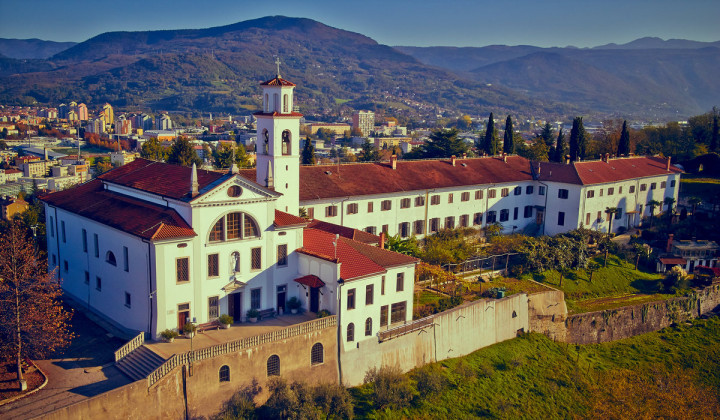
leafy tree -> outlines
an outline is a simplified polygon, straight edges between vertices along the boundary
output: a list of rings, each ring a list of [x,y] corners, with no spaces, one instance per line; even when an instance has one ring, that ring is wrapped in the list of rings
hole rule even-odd
[[[564,134],[562,128],[559,131],[557,138],[554,152],[553,161],[558,162],[563,162],[565,157],[565,150],[566,152]]]
[[[530,146],[527,157],[532,160],[537,161],[548,161],[548,149],[546,143],[542,137],[536,137],[533,144]]]
[[[674,203],[675,205],[676,199],[672,197],[665,197],[664,201],[663,202],[667,207],[668,220],[672,219],[673,212],[672,211]]]
[[[362,149],[358,157],[358,161],[363,162],[374,162],[379,160],[380,158],[378,150],[366,139],[361,148]]]
[[[185,166],[192,166],[194,162],[198,167],[203,163],[186,137],[178,137],[173,141],[168,154],[167,162],[173,164]]]
[[[457,119],[457,127],[461,130],[468,130],[472,128],[472,120],[470,116],[468,115],[464,115]]]
[[[301,153],[301,163],[304,165],[315,165],[316,163],[315,149],[313,144],[309,136],[306,136],[305,143],[303,149]]]
[[[401,238],[400,234],[396,234],[396,235],[388,237],[385,245],[386,249],[396,252],[416,257],[420,256],[420,251],[418,241],[413,237],[405,238]]]
[[[623,124],[617,151],[618,156],[628,155],[630,152],[630,136],[627,127],[627,121],[623,121]]]
[[[73,313],[64,310],[61,300],[62,291],[59,285],[54,279],[54,273],[47,273],[46,259],[40,259],[36,253],[28,231],[20,220],[14,220],[5,227],[5,232],[0,237],[0,357],[9,359],[15,358],[18,381],[23,381],[22,362],[25,357],[34,358],[44,357],[67,346],[73,336],[69,328],[69,321]]]
[[[510,115],[508,115],[506,120],[504,138],[503,147],[503,151],[508,154],[512,154],[515,150],[514,143],[514,138],[513,133],[514,133],[512,120]]]
[[[582,117],[574,117],[573,124],[571,131],[569,144],[571,161],[575,161],[579,159],[586,159],[587,136],[582,121]]]
[[[230,168],[232,165],[234,155],[234,163],[239,167],[250,167],[251,165],[248,155],[243,145],[234,145],[222,143],[216,148],[214,155],[214,166],[218,168]]]
[[[364,383],[371,383],[372,392],[371,397],[374,404],[377,409],[391,408],[400,409],[405,407],[409,404],[413,397],[413,391],[408,377],[402,373],[399,367],[386,365],[378,369],[374,367],[368,370],[365,375]]]
[[[0,150],[6,150],[8,149],[8,145],[7,144],[4,140],[0,140]],[[3,131],[5,133],[7,133],[7,128],[4,128]],[[3,135],[3,138],[7,137],[5,136],[7,135]]]
[[[614,215],[618,212],[618,208],[616,207],[606,207],[605,212],[607,215],[609,224],[608,231],[608,236],[610,236],[612,232],[612,224],[614,217]]]
[[[499,142],[497,130],[495,127],[493,113],[491,112],[489,116],[486,130],[484,138],[482,145],[482,150],[488,155],[493,156],[498,154],[499,150]]]
[[[448,158],[454,155],[459,156],[468,151],[469,147],[462,139],[458,138],[459,131],[455,128],[449,129],[441,129],[434,131],[429,135],[430,139],[421,146],[421,154],[423,158]]]
[[[647,202],[647,206],[650,207],[651,226],[652,228],[654,216],[654,212],[656,208],[662,206],[661,202],[657,200],[651,200]]]
[[[688,277],[687,273],[684,269],[679,266],[674,266],[669,270],[667,271],[662,281],[664,288],[667,293],[675,293],[677,290],[687,288],[688,284]]]
[[[108,171],[112,169],[112,165],[110,161],[109,157],[99,157],[101,158],[96,158],[95,163],[95,168],[98,174],[101,174]]]
[[[167,148],[162,146],[161,142],[156,138],[153,137],[148,140],[144,142],[141,148],[141,157],[147,159],[159,161],[163,161],[167,160],[168,156],[168,152]]]

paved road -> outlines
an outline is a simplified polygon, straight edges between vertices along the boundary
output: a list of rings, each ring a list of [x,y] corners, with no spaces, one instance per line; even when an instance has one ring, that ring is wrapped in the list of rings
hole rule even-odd
[[[111,335],[76,310],[72,322],[72,329],[76,337],[60,358],[41,360],[35,362],[48,377],[48,384],[39,392],[4,406],[0,406],[0,419],[25,419],[32,418],[132,382],[114,366],[114,351],[126,342]]]

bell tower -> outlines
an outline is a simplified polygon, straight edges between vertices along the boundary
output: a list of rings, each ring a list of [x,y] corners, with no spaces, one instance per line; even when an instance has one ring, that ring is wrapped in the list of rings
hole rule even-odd
[[[293,111],[293,93],[295,84],[283,79],[280,75],[279,67],[280,61],[276,59],[277,71],[277,76],[261,84],[263,91],[263,110],[254,114],[257,120],[256,161],[256,182],[261,185],[272,189],[282,194],[277,203],[276,209],[297,215],[299,211],[299,122],[302,115]]]

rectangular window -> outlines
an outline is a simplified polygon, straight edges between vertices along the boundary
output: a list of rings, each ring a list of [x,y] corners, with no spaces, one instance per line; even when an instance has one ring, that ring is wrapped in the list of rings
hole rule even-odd
[[[585,223],[588,227],[590,224],[591,213],[589,213],[589,211],[586,215],[586,221]]]
[[[389,309],[388,305],[384,305],[381,307],[380,314],[380,325],[381,327],[389,325],[388,324],[388,309]]]
[[[483,199],[483,190],[477,190],[475,193],[475,198],[476,200],[480,200]]]
[[[54,225],[53,217],[51,215],[50,217],[50,233],[51,237],[53,237],[55,236]]]
[[[306,209],[307,217],[310,219],[314,219],[314,208],[310,207]]]
[[[603,189],[601,189],[603,188],[599,189],[599,196],[602,197],[603,195]]]
[[[374,235],[376,234],[376,227],[374,226],[369,226],[365,228],[365,230],[366,232]]]
[[[558,223],[557,221],[558,226],[564,226],[565,217],[565,213],[563,212],[559,212],[558,215]]]
[[[239,239],[241,236],[241,227],[242,213],[231,213],[226,216],[227,229],[226,239]]]
[[[181,258],[176,258],[176,282],[178,283],[189,282],[190,279],[189,274],[189,257],[185,257]]]
[[[451,204],[453,203],[454,197],[452,193],[451,193],[449,194],[448,195],[448,203]]]
[[[337,216],[337,206],[332,205],[325,207],[325,216],[328,217],[333,217]]]
[[[466,202],[470,200],[470,193],[468,192],[463,192],[461,195],[461,202]]]
[[[533,194],[534,191],[534,187],[532,186],[526,186],[526,194],[529,195]]]
[[[408,222],[404,222],[399,224],[398,229],[400,236],[404,238],[409,236],[410,234],[410,225]]]
[[[262,258],[261,247],[251,248],[251,270],[260,270],[262,267]]]
[[[64,260],[63,263],[64,272],[67,273],[69,270],[69,265],[67,260]]]
[[[513,216],[513,220],[517,220],[519,216],[519,208],[517,207],[514,208]]]
[[[482,225],[483,213],[479,212],[478,213],[474,213],[473,218],[473,225]]]
[[[123,260],[124,270],[125,272],[129,272],[129,251],[127,247],[123,246]]]
[[[396,288],[396,292],[402,292],[404,289],[404,273],[398,273],[397,275]]]
[[[386,225],[382,225],[381,229],[381,233],[382,231],[383,233],[388,234],[389,232],[389,225],[385,224]]]
[[[614,188],[611,187],[609,188],[608,189],[607,195],[610,196],[614,194]]]
[[[129,308],[131,307],[131,294],[127,292],[125,292],[125,306]]]
[[[419,196],[415,198],[415,206],[417,207],[424,206],[425,204],[425,197],[423,196]]]
[[[618,188],[618,194],[622,194],[623,190],[623,187],[621,186],[619,187]]]
[[[392,304],[391,309],[391,323],[404,322],[406,319],[406,302],[401,302]]]
[[[524,218],[531,218],[532,216],[532,206],[529,205],[524,207]]]
[[[66,243],[66,234],[65,225],[65,221],[61,221],[61,234],[62,242],[65,243]]]
[[[90,276],[88,271],[84,271],[84,284],[89,285],[89,278]]]
[[[219,254],[209,254],[208,257],[208,277],[215,277],[219,276]]]
[[[496,190],[494,189],[489,189],[488,192],[488,198],[492,199],[496,198]]]
[[[545,186],[539,186],[538,189],[538,194],[541,195],[545,195]]]
[[[381,203],[381,211],[386,211],[391,210],[392,204],[391,200],[383,200]]]
[[[101,291],[102,289],[102,280],[101,278],[96,276],[96,289],[97,291]]]
[[[52,266],[57,266],[57,262],[56,255],[54,254],[52,254]]]
[[[347,213],[348,215],[353,214],[357,214],[358,212],[358,204],[356,203],[352,203],[347,205]]]
[[[558,192],[558,198],[563,199],[567,199],[569,194],[567,189],[559,189]],[[601,191],[602,193],[602,190]]]
[[[497,220],[496,211],[488,211],[487,214],[486,219],[486,223],[488,224],[495,223]]]
[[[597,214],[597,222],[602,222],[603,220],[602,215],[602,211],[598,211]]]
[[[261,293],[262,289],[261,288],[251,289],[251,309],[254,309],[259,310],[261,307]]]
[[[356,289],[352,288],[354,289],[348,289],[347,296],[346,309],[350,310],[355,308],[355,293]]]
[[[641,184],[640,187],[640,191],[646,191],[647,189],[647,184]]]
[[[385,295],[385,288],[386,276],[382,276],[381,279],[381,295]]]
[[[509,210],[507,209],[501,209],[500,214],[500,222],[504,222],[509,220]]]
[[[676,180],[671,180],[670,185],[670,186],[674,188],[676,184]]]
[[[593,198],[594,196],[594,190],[588,190],[586,196],[588,198]]]
[[[82,229],[82,242],[83,252],[87,253],[88,251],[87,233],[86,229]]]
[[[448,229],[454,229],[455,222],[455,218],[454,216],[450,216],[445,218],[445,228]]]
[[[373,303],[374,295],[373,297],[374,289],[374,285],[371,284],[366,286],[366,292],[365,296],[366,300],[365,304],[368,305],[372,305]]]
[[[438,218],[432,218],[430,221],[430,231],[433,232],[437,232],[439,229],[439,225],[440,219]]]
[[[633,185],[634,186],[630,186],[629,189],[629,193],[634,193],[635,191],[635,186]]]
[[[518,186],[514,188],[514,195],[517,196],[521,195],[522,193],[522,187],[520,186]]]
[[[372,213],[374,210],[373,202],[368,202],[367,205],[367,211],[368,213]]]
[[[501,197],[507,197],[509,194],[509,188],[502,188],[501,191]]]
[[[219,298],[218,296],[208,297],[208,319],[211,320],[215,319],[219,317]]]
[[[654,182],[650,184],[650,190],[655,190],[657,187],[657,183]]]
[[[416,220],[414,223],[413,232],[418,235],[420,235],[424,233],[424,221],[422,220]]]
[[[665,187],[666,189],[666,181],[662,181],[660,184],[660,188],[664,189]]]
[[[469,225],[469,215],[461,215],[459,219],[459,226],[462,227],[468,227]]]
[[[402,198],[400,204],[400,208],[403,209],[409,208],[411,204],[411,202],[410,198]]]
[[[431,205],[436,205],[440,204],[440,196],[438,195],[434,195],[432,196],[431,197]]]
[[[615,214],[615,219],[617,220],[621,219],[622,215],[622,208],[617,208],[617,212]]]
[[[98,235],[96,234],[93,235],[94,245],[94,256],[97,258],[99,258],[99,244]]]
[[[277,250],[277,265],[280,266],[287,266],[288,264],[288,248],[287,244],[281,244],[283,245],[278,245]]]

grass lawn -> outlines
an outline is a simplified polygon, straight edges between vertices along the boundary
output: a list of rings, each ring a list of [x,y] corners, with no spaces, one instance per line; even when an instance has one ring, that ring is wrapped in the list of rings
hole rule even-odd
[[[543,335],[532,333],[479,350],[467,356],[428,365],[408,374],[415,395],[411,403],[403,409],[373,407],[372,388],[366,385],[352,389],[356,417],[380,419],[490,418],[535,419],[580,418],[717,418],[720,413],[720,319],[715,317],[611,343],[580,346],[554,342]],[[434,392],[417,393],[415,380],[420,369],[424,370],[439,383]]]
[[[683,175],[681,179],[680,190],[680,194],[681,198],[696,196],[706,201],[720,194],[720,179],[716,178],[710,178],[694,177],[691,175]]]
[[[424,305],[439,301],[441,299],[446,296],[443,296],[438,293],[433,292],[425,290],[423,290],[415,294],[415,299],[414,306],[420,305]]]

